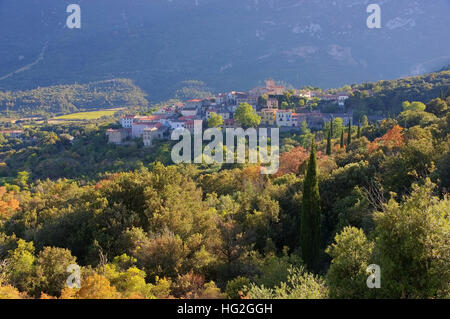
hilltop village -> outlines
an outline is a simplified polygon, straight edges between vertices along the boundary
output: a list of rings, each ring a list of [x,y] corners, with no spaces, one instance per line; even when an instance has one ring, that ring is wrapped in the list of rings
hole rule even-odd
[[[352,92],[340,92],[305,89],[297,90],[293,89],[289,90],[283,86],[277,85],[274,80],[268,79],[263,87],[257,87],[247,92],[233,91],[219,94],[213,98],[197,99],[192,99],[185,102],[159,107],[150,115],[144,116],[128,114],[120,119],[121,129],[107,129],[108,143],[121,144],[133,138],[142,138],[146,147],[151,147],[154,139],[169,139],[171,131],[178,129],[186,129],[192,132],[194,128],[194,121],[200,120],[207,124],[213,116],[220,118],[220,127],[227,128],[234,128],[240,126],[235,117],[235,112],[238,107],[245,103],[251,106],[260,118],[259,127],[279,127],[281,132],[299,131],[302,125],[306,125],[311,130],[321,130],[326,123],[336,118],[341,118],[344,126],[349,124],[353,117],[353,110],[346,110],[345,103]],[[326,105],[327,110],[323,111],[319,104]]]

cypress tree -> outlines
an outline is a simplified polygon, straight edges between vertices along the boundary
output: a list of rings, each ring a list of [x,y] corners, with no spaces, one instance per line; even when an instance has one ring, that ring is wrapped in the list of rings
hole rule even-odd
[[[310,158],[308,165],[303,187],[303,194],[300,229],[300,244],[302,251],[302,257],[309,270],[317,270],[318,268],[320,253],[320,222],[321,218],[320,205],[320,196],[319,192],[317,168],[316,155],[315,138],[313,138],[312,142]]]
[[[445,97],[444,92],[442,87],[440,90],[440,98],[443,100],[445,100]]]
[[[334,130],[333,125],[333,120],[330,121],[330,128],[332,138],[334,134],[333,128]]]
[[[327,140],[326,155],[330,156],[332,152],[331,140],[331,136],[332,136],[331,130],[329,130]]]
[[[348,134],[347,145],[350,145],[352,141],[352,132],[351,128],[352,129],[351,121],[350,119],[348,126]]]
[[[340,147],[343,148],[344,148],[344,131],[342,128],[340,142]]]

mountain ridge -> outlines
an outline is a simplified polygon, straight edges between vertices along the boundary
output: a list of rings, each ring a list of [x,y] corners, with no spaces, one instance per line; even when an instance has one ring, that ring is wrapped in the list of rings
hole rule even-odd
[[[153,102],[173,96],[185,80],[201,80],[218,92],[236,88],[249,89],[268,76],[297,86],[310,85],[324,87],[337,87],[346,84],[397,78],[429,72],[450,63],[450,43],[442,40],[448,35],[449,27],[446,18],[450,9],[449,0],[424,1],[388,0],[378,1],[382,9],[382,29],[370,31],[365,24],[368,14],[365,9],[370,1],[362,0],[343,1],[267,0],[193,1],[133,0],[126,3],[116,0],[78,1],[82,10],[82,29],[70,30],[65,27],[67,1],[48,0],[21,2],[2,0],[0,4],[0,36],[5,40],[0,43],[0,78],[24,67],[35,61],[45,44],[49,43],[45,55],[35,66],[0,81],[0,90],[25,89],[76,82],[85,83],[115,78],[130,78],[147,93]]]

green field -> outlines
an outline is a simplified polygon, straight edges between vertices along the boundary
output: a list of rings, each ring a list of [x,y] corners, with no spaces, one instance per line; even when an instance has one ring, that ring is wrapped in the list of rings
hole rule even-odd
[[[101,111],[83,112],[82,112],[64,115],[63,116],[55,117],[54,120],[93,120],[98,119],[105,116],[112,116],[118,111],[116,110],[105,110]]]

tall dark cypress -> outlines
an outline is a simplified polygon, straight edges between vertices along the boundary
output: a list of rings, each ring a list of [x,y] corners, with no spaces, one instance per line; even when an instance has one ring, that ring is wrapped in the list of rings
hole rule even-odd
[[[321,221],[320,198],[318,180],[315,139],[313,138],[312,142],[310,158],[308,165],[303,187],[303,195],[300,228],[300,244],[302,251],[302,257],[309,270],[317,270],[319,265],[320,249],[320,225]]]
[[[348,132],[347,145],[350,145],[352,141],[352,124],[350,119],[348,126]]]
[[[333,118],[330,122],[330,127],[331,135],[333,138],[334,134],[333,120]]]
[[[326,151],[326,155],[330,156],[332,152],[331,139],[332,135],[331,130],[331,128],[328,133],[327,142]]]
[[[340,143],[340,147],[343,148],[344,148],[344,130],[343,128],[341,132]]]

